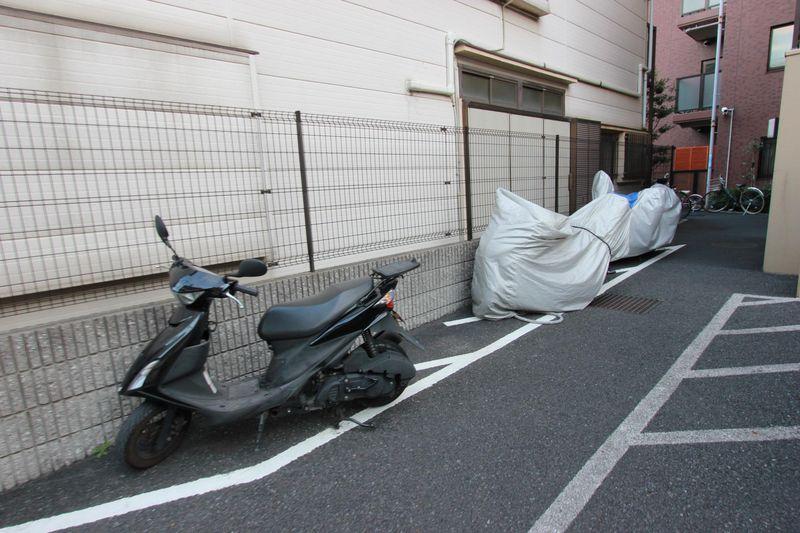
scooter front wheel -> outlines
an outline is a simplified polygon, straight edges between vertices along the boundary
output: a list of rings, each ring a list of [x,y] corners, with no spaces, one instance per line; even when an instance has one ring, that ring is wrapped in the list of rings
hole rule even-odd
[[[114,447],[118,456],[129,466],[136,469],[144,469],[149,468],[161,462],[179,447],[188,430],[191,417],[191,412],[155,402],[145,401],[134,410],[123,423],[118,433]]]

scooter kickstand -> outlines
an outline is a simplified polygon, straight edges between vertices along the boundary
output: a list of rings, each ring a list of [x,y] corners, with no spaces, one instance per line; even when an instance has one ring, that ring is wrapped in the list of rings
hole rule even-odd
[[[341,422],[348,421],[354,424],[359,427],[366,429],[376,429],[375,425],[369,422],[361,422],[351,417],[344,416],[344,407],[340,405],[335,408],[335,420],[334,425],[335,429],[340,429]]]
[[[266,412],[260,414],[259,420],[256,440],[255,451],[259,451],[260,447],[260,443],[262,439],[263,433],[265,426],[267,416]]]

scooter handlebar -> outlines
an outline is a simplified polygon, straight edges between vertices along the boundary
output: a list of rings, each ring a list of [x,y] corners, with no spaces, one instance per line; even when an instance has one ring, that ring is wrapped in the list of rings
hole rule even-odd
[[[252,296],[258,296],[258,289],[246,286],[246,285],[236,283],[235,290],[236,291]]]

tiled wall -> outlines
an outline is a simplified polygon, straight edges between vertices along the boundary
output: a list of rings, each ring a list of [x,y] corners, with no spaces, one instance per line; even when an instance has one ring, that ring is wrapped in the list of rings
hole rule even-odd
[[[173,305],[163,302],[133,309],[3,334],[0,338],[0,489],[6,490],[26,481],[56,470],[86,456],[97,446],[113,439],[122,420],[139,401],[117,395],[116,389],[128,366],[142,348],[163,326]],[[209,369],[216,380],[230,380],[262,371],[270,361],[267,345],[256,336],[255,328],[263,312],[272,304],[312,295],[334,283],[367,275],[375,265],[413,256],[423,265],[404,278],[398,287],[398,310],[412,328],[469,305],[473,262],[477,241],[439,247],[399,256],[268,281],[261,285],[259,298],[246,298],[244,311],[227,301],[217,303],[212,317],[218,324],[213,340]]]

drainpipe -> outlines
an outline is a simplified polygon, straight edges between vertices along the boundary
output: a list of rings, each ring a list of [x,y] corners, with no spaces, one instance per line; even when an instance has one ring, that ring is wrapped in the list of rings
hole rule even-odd
[[[648,92],[648,81],[652,82],[654,37],[654,27],[653,23],[654,17],[654,0],[649,0],[649,27],[648,50],[647,66],[645,72],[645,81],[642,86],[640,86],[639,91],[642,96],[642,125],[643,129],[647,129],[647,118]]]
[[[725,177],[727,181],[729,178],[729,169],[731,152],[732,136],[732,130],[734,115],[735,108],[731,108],[723,107],[721,110],[722,114],[729,117],[729,135],[727,151],[726,160],[726,166]]]
[[[506,36],[506,32],[505,13],[506,7],[514,0],[507,0],[502,4],[501,9],[501,44],[500,48],[495,49],[489,51],[494,51],[494,52],[503,50],[505,48]]]
[[[256,110],[261,108],[260,99],[257,68],[256,63],[256,59],[254,54],[250,54],[248,58],[249,69],[251,88],[251,94],[253,106]]]
[[[715,141],[715,133],[717,125],[717,112],[716,112],[719,83],[719,74],[721,50],[723,33],[723,10],[725,2],[720,0],[717,27],[717,35],[713,89],[711,115],[708,157],[706,183],[706,192],[710,191],[713,160],[713,153]]]

